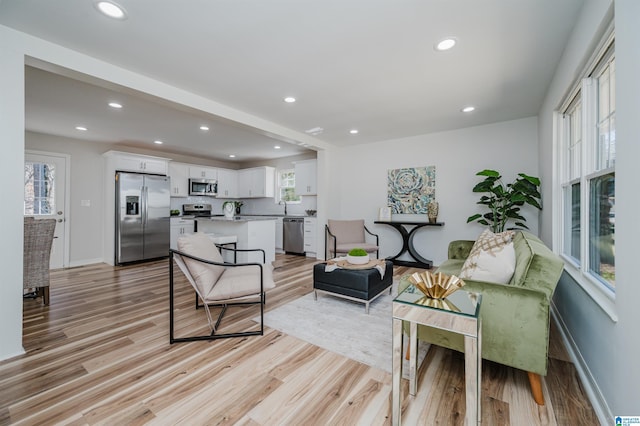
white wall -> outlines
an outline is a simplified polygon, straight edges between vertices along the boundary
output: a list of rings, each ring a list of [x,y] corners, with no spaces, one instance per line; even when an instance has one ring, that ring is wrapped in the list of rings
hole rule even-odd
[[[2,154],[0,158],[0,174],[2,202],[2,220],[0,224],[4,245],[0,259],[0,268],[2,275],[0,282],[0,360],[22,353],[22,272],[23,262],[22,249],[23,245],[24,163],[24,56],[0,38],[0,140],[2,144]]]
[[[617,322],[611,319],[568,274],[564,274],[555,292],[554,302],[558,315],[568,334],[579,365],[584,369],[587,387],[603,424],[611,424],[613,415],[632,415],[638,411],[638,398],[637,385],[640,381],[640,368],[637,361],[637,354],[640,350],[640,335],[637,330],[637,300],[640,300],[640,289],[637,278],[637,247],[640,240],[640,229],[637,225],[636,211],[640,211],[640,200],[637,195],[637,172],[640,155],[640,123],[637,118],[640,107],[640,84],[638,80],[640,73],[640,56],[638,49],[640,34],[637,24],[640,13],[640,3],[635,0],[615,0],[617,105],[616,154],[616,293],[615,307]],[[551,182],[553,153],[552,116],[568,89],[586,62],[596,42],[600,39],[604,26],[610,19],[613,2],[606,0],[588,0],[584,6],[539,114],[540,150],[541,175],[546,182]],[[543,213],[543,236],[549,244],[558,230],[552,227],[553,217],[549,210]],[[549,197],[549,191],[544,192]]]
[[[103,164],[101,155],[105,150],[105,145],[30,132],[25,132],[25,148],[29,149],[70,155],[70,193],[66,195],[70,198],[70,211],[67,216],[67,220],[70,232],[69,250],[70,248],[69,267],[102,261],[102,229],[104,204],[102,168]],[[81,206],[81,200],[90,200],[90,207]]]
[[[386,257],[394,255],[402,248],[402,240],[398,232],[388,226],[372,224],[378,217],[378,209],[387,203],[387,173],[389,169],[436,165],[436,198],[440,206],[438,221],[446,222],[443,228],[427,227],[416,233],[415,246],[420,254],[438,264],[447,258],[448,242],[457,239],[475,239],[485,227],[466,223],[467,217],[478,212],[487,212],[476,204],[480,196],[472,192],[473,186],[482,179],[474,174],[484,169],[494,169],[500,171],[507,183],[513,181],[519,172],[536,176],[538,172],[537,153],[538,148],[537,119],[533,117],[524,119],[388,141],[333,150],[331,170],[331,188],[338,210],[334,209],[332,219],[349,219],[364,218],[368,228],[380,236],[381,256]],[[535,208],[523,210],[532,233],[538,233],[538,213]],[[407,215],[407,219],[418,219],[416,215]],[[421,219],[426,220],[426,216],[422,214]]]

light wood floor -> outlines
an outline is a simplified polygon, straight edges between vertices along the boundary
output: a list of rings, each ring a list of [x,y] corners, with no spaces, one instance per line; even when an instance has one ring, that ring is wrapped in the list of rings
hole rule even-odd
[[[51,306],[43,307],[38,300],[24,300],[24,346],[27,354],[0,363],[0,424],[105,424],[109,425],[142,424],[340,425],[390,425],[391,375],[268,328],[264,336],[168,345],[168,260],[141,265],[115,268],[103,264],[53,272],[51,287]],[[485,425],[592,425],[599,424],[556,333],[552,330],[549,374],[542,384],[547,404],[539,408],[531,397],[525,372],[484,361],[482,382],[482,418]],[[431,349],[420,371],[419,394],[413,398],[407,397],[408,385],[404,380],[403,424],[460,425],[464,418],[463,354],[440,348]],[[275,276],[277,287],[267,294],[267,311],[312,291],[312,260],[294,256],[279,256]],[[177,288],[178,333],[193,331],[204,322],[204,312],[194,310],[194,293],[181,281]],[[241,329],[252,327],[257,307],[237,308],[227,317]],[[410,271],[406,268],[394,268],[397,276]]]

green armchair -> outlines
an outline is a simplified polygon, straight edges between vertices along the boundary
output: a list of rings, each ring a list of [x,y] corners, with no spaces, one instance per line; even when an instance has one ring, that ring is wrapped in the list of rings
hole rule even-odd
[[[552,296],[563,269],[563,262],[536,237],[527,232],[518,231],[514,237],[514,245],[516,256],[516,265],[514,274],[509,284],[465,280],[465,289],[482,293],[483,297],[480,313],[482,320],[482,358],[527,371],[534,398],[539,405],[544,405],[541,384],[541,377],[547,374],[547,367],[549,332],[549,309]],[[459,275],[465,261],[475,241],[451,241],[448,250],[448,259],[436,271],[449,275]],[[463,352],[463,336],[425,326],[418,326],[418,339]],[[404,290],[410,283],[407,275],[400,279],[399,291]]]

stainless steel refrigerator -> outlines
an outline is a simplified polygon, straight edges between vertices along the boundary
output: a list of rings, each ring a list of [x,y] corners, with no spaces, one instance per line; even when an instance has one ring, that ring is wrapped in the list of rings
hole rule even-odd
[[[117,172],[115,177],[116,181],[116,223],[115,260],[116,264],[120,264],[169,256],[170,241],[170,181],[168,177],[164,176]]]

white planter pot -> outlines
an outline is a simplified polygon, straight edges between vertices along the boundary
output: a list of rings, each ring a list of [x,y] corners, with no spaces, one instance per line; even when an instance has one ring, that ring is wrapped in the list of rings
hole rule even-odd
[[[352,264],[355,264],[360,265],[365,264],[369,262],[369,256],[368,254],[365,256],[353,256],[347,255],[347,261]]]

